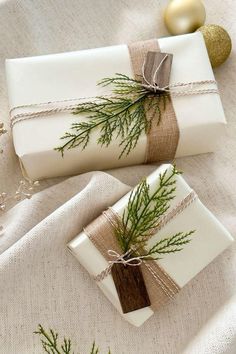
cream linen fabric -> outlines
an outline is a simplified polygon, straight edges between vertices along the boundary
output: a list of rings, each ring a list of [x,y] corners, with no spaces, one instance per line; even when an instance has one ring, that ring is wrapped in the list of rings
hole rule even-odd
[[[41,354],[42,350],[38,338],[32,334],[38,323],[57,329],[63,335],[70,336],[82,354],[88,353],[92,340],[96,340],[105,354],[109,345],[113,354],[236,354],[236,268],[235,245],[228,249],[181,291],[174,301],[157,313],[138,330],[124,321],[102,294],[87,273],[66,249],[66,243],[78,234],[84,225],[97,216],[107,205],[111,205],[143,176],[151,172],[155,166],[141,166],[110,171],[106,174],[101,172],[90,173],[63,180],[49,180],[41,183],[41,191],[30,201],[26,200],[1,216],[0,223],[4,228],[0,243],[0,354]],[[0,121],[8,122],[6,90],[3,59],[104,46],[166,35],[162,20],[162,10],[168,1],[148,0],[129,0],[125,1],[109,0],[34,0],[4,1],[0,0],[0,53],[1,57],[0,84],[1,89],[0,104]],[[236,175],[236,124],[235,117],[236,61],[234,52],[228,62],[214,71],[222,93],[222,99],[228,121],[227,136],[219,144],[218,151],[214,154],[178,159],[178,167],[184,170],[186,180],[197,192],[201,199],[235,237],[236,233],[236,193],[235,189]],[[0,144],[5,149],[0,158],[0,191],[14,192],[21,175],[9,132],[8,136],[0,137]],[[228,29],[235,44],[236,32],[235,17],[236,1],[206,0],[207,22],[221,24]]]

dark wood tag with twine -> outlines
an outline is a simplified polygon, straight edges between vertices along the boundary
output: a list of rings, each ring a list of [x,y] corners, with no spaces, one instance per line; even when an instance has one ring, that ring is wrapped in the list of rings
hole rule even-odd
[[[120,301],[123,313],[126,313],[140,309],[151,305],[148,293],[146,287],[141,268],[140,266],[134,266],[126,264],[118,263],[114,263],[111,269],[111,272],[116,288]]]
[[[148,86],[148,84],[150,84],[150,88],[151,91],[155,91],[153,87],[151,87],[151,86],[155,85],[158,88],[168,88],[172,63],[173,56],[172,54],[164,53],[153,51],[149,51],[146,56],[145,62],[143,70],[143,84]]]

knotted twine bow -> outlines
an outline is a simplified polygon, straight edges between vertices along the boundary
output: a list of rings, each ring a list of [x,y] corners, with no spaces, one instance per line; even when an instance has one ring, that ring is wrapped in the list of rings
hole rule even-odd
[[[143,260],[148,257],[146,256],[137,256],[129,258],[129,257],[132,253],[136,251],[134,247],[133,247],[123,254],[120,254],[114,250],[108,250],[107,253],[109,257],[114,258],[114,260],[112,260],[108,261],[109,265],[105,270],[105,271],[100,274],[96,277],[95,278],[96,281],[100,281],[104,279],[108,274],[110,274],[112,268],[114,264],[121,264],[135,267],[141,265]]]
[[[113,265],[116,264],[121,264],[131,266],[137,266],[141,265],[142,261],[145,257],[146,256],[139,256],[128,258],[125,257],[129,257],[134,250],[129,250],[125,253],[122,255],[121,255],[117,252],[113,250],[108,250],[108,252],[107,252],[110,257],[115,258],[113,261],[109,261],[108,273],[110,273],[110,271]]]
[[[151,308],[156,309],[163,305],[167,300],[172,298],[180,289],[173,279],[168,275],[156,261],[152,260],[145,260],[146,256],[141,256],[136,252],[137,256],[131,258],[127,258],[136,251],[134,248],[130,249],[124,254],[120,254],[118,243],[114,231],[114,227],[117,221],[120,217],[113,209],[109,208],[100,216],[88,225],[84,230],[85,233],[108,262],[107,268],[94,277],[95,281],[99,282],[105,279],[111,272],[112,267],[117,263],[121,263],[130,266],[141,266],[141,267],[145,282],[151,302]],[[151,229],[147,239],[151,238],[155,235],[167,224],[175,217],[180,214],[196,200],[197,196],[195,192],[192,191],[184,198],[171,210],[162,217],[157,226]]]
[[[157,40],[152,40],[133,43],[128,46],[131,62],[133,69],[134,75],[136,79],[143,78],[143,86],[148,89],[158,94],[162,93],[172,97],[180,96],[201,94],[218,93],[216,81],[212,80],[206,80],[194,82],[180,83],[169,85],[158,85],[157,82],[161,73],[167,62],[169,55],[164,55],[164,57],[157,66],[151,80],[147,79],[145,74],[150,65],[147,61],[147,53],[151,51],[161,54]],[[172,160],[175,156],[179,138],[179,130],[177,121],[171,99],[170,99],[162,113],[162,118],[159,124],[152,124],[149,132],[147,135],[147,145],[145,159],[146,163],[166,160]],[[11,128],[17,123],[22,121],[39,117],[46,117],[63,112],[73,112],[81,101],[92,100],[97,100],[97,97],[80,97],[70,99],[20,105],[12,108],[10,112]],[[147,119],[151,119],[152,115],[152,108],[146,112]],[[201,88],[207,84],[214,84],[217,88]],[[164,73],[168,78],[170,74],[170,68]],[[111,97],[108,95],[105,97]]]

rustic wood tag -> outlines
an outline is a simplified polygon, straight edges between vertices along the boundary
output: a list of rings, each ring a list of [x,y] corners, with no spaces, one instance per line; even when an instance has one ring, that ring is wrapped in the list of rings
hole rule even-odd
[[[116,288],[120,301],[122,307],[123,313],[126,313],[140,309],[151,305],[148,293],[145,284],[144,280],[140,266],[131,266],[126,264],[118,263],[114,263],[112,267],[111,272]]]
[[[149,51],[146,56],[146,58],[144,70],[144,74],[147,81],[154,85],[153,78],[155,74],[156,70],[165,56],[167,55],[167,57],[163,62],[157,75],[156,76],[155,80],[155,84],[161,88],[169,85],[170,75],[172,63],[173,55],[171,54],[152,51]],[[145,80],[143,78],[143,84],[147,84]]]

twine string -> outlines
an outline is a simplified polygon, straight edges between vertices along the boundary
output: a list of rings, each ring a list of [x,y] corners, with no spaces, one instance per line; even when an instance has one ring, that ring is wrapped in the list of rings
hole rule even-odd
[[[108,250],[108,252],[107,252],[109,256],[115,258],[114,260],[108,262],[112,265],[116,264],[120,264],[132,266],[137,266],[141,265],[142,261],[142,258],[146,257],[144,256],[139,256],[131,258],[127,258],[132,252],[132,250],[130,248],[125,254],[121,255],[117,252],[113,250]]]
[[[10,111],[11,128],[18,122],[31,119],[50,116],[58,113],[69,112],[73,112],[77,108],[81,101],[85,101],[85,103],[91,100],[95,102],[101,100],[101,97],[95,96],[83,97],[67,99],[20,105],[13,107]],[[142,68],[142,77],[145,83],[141,84],[144,88],[153,92],[158,95],[162,94],[171,95],[171,97],[176,97],[189,95],[208,94],[219,94],[216,80],[205,80],[189,82],[180,82],[161,87],[157,83],[157,79],[161,69],[165,61],[168,57],[167,53],[161,61],[153,74],[151,82],[146,78],[145,71],[147,63],[147,59],[144,60]],[[215,85],[215,88],[205,88],[201,86],[210,85],[210,84]],[[104,95],[103,98],[117,98],[110,95]],[[27,110],[22,112],[18,112],[23,110]]]

